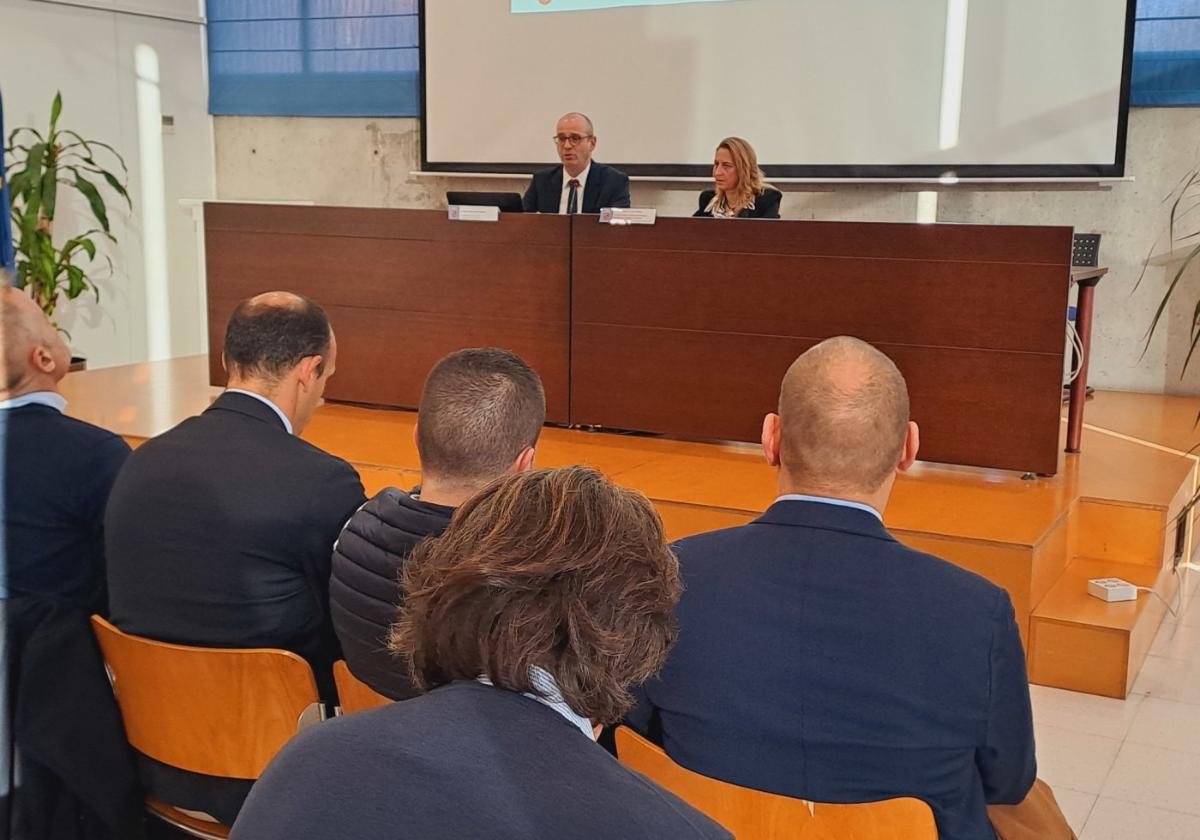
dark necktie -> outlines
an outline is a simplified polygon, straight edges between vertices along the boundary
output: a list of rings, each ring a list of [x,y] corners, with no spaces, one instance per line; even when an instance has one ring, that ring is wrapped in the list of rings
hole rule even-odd
[[[568,183],[569,189],[566,214],[576,214],[579,212],[578,207],[578,189],[581,183],[576,179],[571,179]]]

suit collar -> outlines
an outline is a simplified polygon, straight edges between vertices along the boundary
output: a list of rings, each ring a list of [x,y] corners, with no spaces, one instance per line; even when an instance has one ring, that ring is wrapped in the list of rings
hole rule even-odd
[[[865,536],[888,541],[896,541],[881,521],[872,513],[858,509],[833,505],[820,502],[785,500],[775,503],[751,524],[764,524],[815,528]]]
[[[592,160],[589,164],[588,178],[584,185],[583,195],[581,197],[580,212],[599,212],[599,193],[602,187],[604,178],[603,173],[604,166]]]
[[[273,408],[255,397],[240,393],[226,391],[221,394],[206,411],[229,411],[247,416],[274,426],[287,433],[287,429],[282,421]]]

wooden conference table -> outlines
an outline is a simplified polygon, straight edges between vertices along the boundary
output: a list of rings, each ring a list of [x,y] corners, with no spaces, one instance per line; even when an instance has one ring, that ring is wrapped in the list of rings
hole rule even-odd
[[[607,226],[590,217],[504,215],[499,223],[454,222],[438,211],[256,205],[209,204],[205,211],[212,382],[222,382],[220,355],[225,324],[237,300],[280,287],[310,296],[328,309],[338,340],[337,374],[327,387],[330,400],[415,408],[424,378],[436,359],[457,348],[489,345],[507,347],[525,358],[544,380],[549,422],[652,432],[692,439],[757,441],[762,415],[775,409],[781,377],[796,356],[825,337],[847,333],[874,343],[895,360],[909,383],[913,417],[921,424],[923,460],[1052,474],[1057,468],[1072,230],[1062,227],[660,219],[654,226]]]

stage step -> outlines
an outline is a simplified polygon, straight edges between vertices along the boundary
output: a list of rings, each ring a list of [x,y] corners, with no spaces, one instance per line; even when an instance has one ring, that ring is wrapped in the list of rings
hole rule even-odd
[[[1107,603],[1087,594],[1087,580],[1095,578],[1120,577],[1138,586],[1152,587],[1161,598],[1173,603],[1180,581],[1168,563],[1162,569],[1143,563],[1131,563],[1086,557],[1074,557],[1058,580],[1032,612],[1028,656],[1030,682],[1042,685],[1123,699],[1128,693],[1167,610],[1163,600],[1148,592],[1140,592],[1137,601]]]

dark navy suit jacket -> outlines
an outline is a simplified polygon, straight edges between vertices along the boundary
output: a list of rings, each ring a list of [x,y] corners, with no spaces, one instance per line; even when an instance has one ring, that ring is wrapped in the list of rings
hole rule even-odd
[[[631,204],[629,176],[613,167],[592,161],[582,199],[580,213],[598,213],[605,207],[629,208]],[[563,186],[563,167],[559,165],[535,173],[523,197],[523,208],[525,212],[534,212],[558,214]]]
[[[748,787],[823,802],[863,802],[899,796],[919,797],[932,806],[942,840],[994,840],[985,804],[1021,802],[1035,779],[1034,738],[1024,656],[1008,593],[979,576],[899,544],[870,512],[816,502],[780,501],[749,525],[691,537],[677,544],[685,588],[679,607],[680,637],[659,677],[644,685],[629,722],[661,743],[676,761],[697,772]]]
[[[31,597],[70,604],[86,612],[106,612],[103,518],[111,487],[131,448],[116,434],[62,414],[48,405],[30,404],[18,408],[0,409],[0,522],[3,526],[0,545],[0,598]]]
[[[452,838],[456,840],[593,840],[604,837],[618,840],[732,840],[729,833],[688,805],[619,763],[559,713],[533,699],[472,681],[451,683],[419,697],[313,726],[289,741],[256,784],[232,832],[234,840],[327,840],[332,837],[377,840]]]

